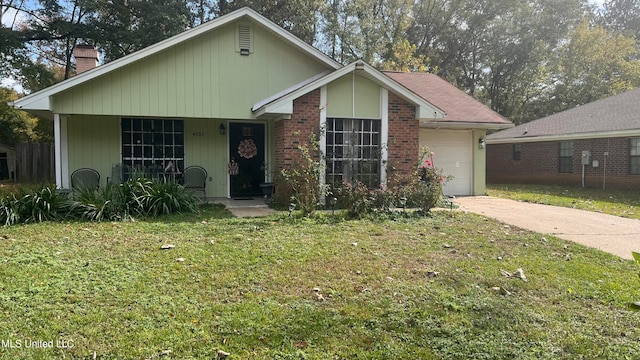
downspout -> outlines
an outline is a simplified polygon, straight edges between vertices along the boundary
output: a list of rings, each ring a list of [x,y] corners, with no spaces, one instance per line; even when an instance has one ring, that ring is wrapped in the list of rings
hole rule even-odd
[[[607,189],[606,188],[606,169],[607,159],[609,155],[610,141],[609,137],[607,140],[607,151],[605,151],[603,155],[604,159],[603,170],[603,190]]]

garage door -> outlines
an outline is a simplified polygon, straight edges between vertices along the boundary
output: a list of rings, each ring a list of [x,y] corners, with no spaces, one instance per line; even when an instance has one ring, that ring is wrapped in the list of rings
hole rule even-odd
[[[455,130],[446,130],[420,129],[420,147],[427,147],[435,153],[434,160],[435,166],[442,169],[444,174],[453,176],[453,179],[446,184],[444,188],[445,195],[473,195],[472,186],[473,168],[471,142],[472,136],[471,131]]]

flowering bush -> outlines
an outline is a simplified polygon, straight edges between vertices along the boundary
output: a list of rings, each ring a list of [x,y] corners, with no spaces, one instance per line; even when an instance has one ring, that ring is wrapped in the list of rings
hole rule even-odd
[[[346,181],[341,184],[340,188],[336,189],[336,194],[339,201],[338,206],[346,209],[349,217],[353,218],[357,218],[367,214],[389,212],[397,203],[397,199],[395,193],[382,184],[379,188],[371,189],[365,184],[359,181],[352,183]]]
[[[296,205],[302,212],[303,216],[310,216],[316,211],[320,204],[320,200],[327,193],[327,189],[326,185],[321,185],[319,180],[321,175],[325,170],[325,164],[320,155],[318,136],[312,133],[306,142],[299,142],[298,148],[298,152],[294,157],[294,161],[292,166],[281,169],[277,187],[283,190],[278,190],[278,193],[290,194],[290,202]],[[294,132],[294,136],[299,136],[299,132]]]
[[[418,176],[413,178],[403,189],[406,193],[407,202],[409,206],[416,207],[425,212],[435,207],[443,196],[443,184],[451,178],[442,174],[442,170],[436,167],[433,159],[435,154],[427,149],[423,149],[423,155],[421,158],[421,165],[418,170]]]
[[[391,213],[393,208],[403,207],[420,209],[424,213],[428,212],[438,204],[443,195],[442,190],[443,184],[450,178],[443,175],[441,170],[434,165],[434,153],[425,150],[415,173],[392,182],[399,185],[389,189],[383,184],[378,188],[372,189],[360,182],[350,183],[345,181],[337,191],[340,207],[346,208],[349,216],[355,218],[371,214]]]

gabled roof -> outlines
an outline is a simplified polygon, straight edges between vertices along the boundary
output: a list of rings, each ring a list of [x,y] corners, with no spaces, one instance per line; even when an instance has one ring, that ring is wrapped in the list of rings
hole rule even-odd
[[[446,112],[446,117],[435,119],[431,121],[421,121],[421,127],[465,127],[495,129],[502,129],[514,126],[510,121],[437,75],[426,73],[383,72],[388,76],[415,93]]]
[[[77,85],[111,72],[188,40],[212,30],[233,22],[244,17],[248,17],[257,24],[276,34],[294,46],[321,62],[334,69],[339,69],[342,65],[317,49],[298,38],[248,7],[245,7],[183,32],[165,40],[149,46],[141,50],[121,58],[100,66],[42,90],[19,99],[13,102],[14,107],[26,110],[51,111],[50,97]]]
[[[640,88],[599,100],[567,110],[502,131],[487,136],[487,143],[500,143],[546,141],[625,136],[640,136]]]
[[[413,92],[404,86],[373,67],[362,60],[358,60],[350,64],[319,78],[315,77],[299,84],[265,100],[260,101],[252,107],[252,110],[258,117],[263,116],[272,117],[280,115],[289,114],[293,113],[293,100],[305,94],[328,84],[346,75],[356,71],[359,76],[365,77],[382,87],[391,91],[417,106],[417,114],[419,119],[427,119],[442,118],[446,116],[446,112],[426,99]],[[359,70],[356,65],[361,65],[363,69]]]

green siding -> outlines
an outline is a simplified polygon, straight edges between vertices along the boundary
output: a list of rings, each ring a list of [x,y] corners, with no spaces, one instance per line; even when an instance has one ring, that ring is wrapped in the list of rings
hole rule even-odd
[[[206,169],[209,177],[207,180],[206,191],[208,197],[227,197],[227,185],[228,177],[226,167],[228,154],[227,141],[227,136],[219,134],[219,126],[224,123],[227,128],[226,121],[205,119],[189,119],[185,121],[185,166],[198,165]]]
[[[477,196],[486,194],[486,149],[479,149],[478,143],[480,138],[486,138],[486,130],[474,130],[472,138],[473,160],[473,195]]]
[[[70,116],[67,123],[68,146],[69,150],[69,175],[78,168],[88,167],[97,170],[101,176],[101,186],[104,186],[111,175],[112,164],[121,162],[121,139],[120,117],[114,116]],[[196,165],[204,167],[208,173],[207,188],[207,197],[226,197],[228,193],[228,185],[227,162],[228,156],[227,135],[219,135],[219,125],[223,124],[228,128],[227,120],[201,119],[185,119],[185,166]],[[274,123],[269,121],[266,125],[267,137],[267,144],[272,143]],[[268,145],[267,154],[268,162],[273,163],[274,149]]]
[[[249,56],[242,56],[235,52],[236,25],[232,23],[176,45],[164,51],[145,58],[56,95],[53,99],[53,112],[71,114],[150,116],[189,118],[211,118],[252,119],[253,115],[250,110],[255,103],[328,69],[327,65],[320,63],[257,24],[253,25],[254,36],[253,53]]]
[[[112,164],[120,162],[120,117],[94,116],[69,116],[67,123],[69,177],[74,170],[86,167],[95,169],[100,173],[101,179],[101,185],[106,184],[107,177],[110,177]]]
[[[358,76],[347,75],[327,85],[327,117],[361,118],[380,119],[380,87],[373,82],[365,78]]]

